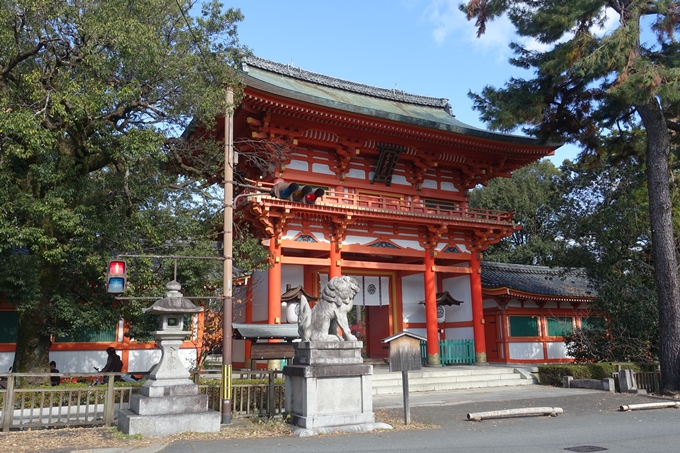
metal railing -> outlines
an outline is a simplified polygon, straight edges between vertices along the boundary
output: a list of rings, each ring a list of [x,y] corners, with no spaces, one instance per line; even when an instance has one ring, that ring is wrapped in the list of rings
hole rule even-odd
[[[21,378],[48,378],[53,375],[46,373],[5,373],[0,375],[3,384],[0,388],[0,429],[5,432],[15,429],[73,426],[106,426],[115,424],[116,417],[119,410],[128,408],[130,399],[133,394],[140,392],[140,385],[123,382],[114,382],[114,377],[127,375],[128,373],[80,374],[72,373],[59,373],[63,380],[76,379],[90,381],[79,386],[67,385],[31,387],[22,388],[17,386],[17,381]],[[276,381],[283,371],[258,370],[238,372],[233,380],[232,391],[232,414],[236,417],[275,417],[283,414],[285,410],[284,391],[284,384]],[[221,385],[217,383],[199,384],[199,392],[208,395],[208,409],[221,411]],[[108,376],[107,384],[94,385],[95,377]],[[261,383],[244,383],[245,379],[261,380]]]

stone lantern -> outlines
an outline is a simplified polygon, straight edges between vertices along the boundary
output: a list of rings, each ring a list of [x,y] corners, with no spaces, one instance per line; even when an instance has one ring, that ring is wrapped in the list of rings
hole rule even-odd
[[[183,329],[185,315],[191,315],[203,311],[203,307],[198,307],[180,293],[181,285],[176,281],[171,281],[166,286],[168,291],[164,297],[142,312],[149,314],[159,315],[159,330],[152,333],[157,339],[162,355],[159,363],[153,367],[148,379],[140,390],[140,394],[131,395],[128,409],[120,409],[118,423],[119,430],[130,435],[141,434],[147,436],[164,436],[184,432],[219,432],[221,416],[219,412],[208,409],[208,395],[198,393],[198,386],[189,379],[190,374],[180,360],[179,351],[188,332]]]
[[[182,379],[190,378],[190,374],[182,363],[178,355],[181,345],[188,333],[184,329],[184,321],[185,315],[191,315],[204,311],[203,307],[198,307],[188,299],[184,298],[180,290],[181,286],[178,282],[173,280],[166,285],[168,291],[164,298],[157,301],[150,307],[142,310],[145,314],[159,315],[159,330],[151,333],[158,339],[158,345],[162,352],[161,360],[154,368],[150,374],[149,379],[154,381]],[[157,385],[167,386],[168,382],[162,382]]]

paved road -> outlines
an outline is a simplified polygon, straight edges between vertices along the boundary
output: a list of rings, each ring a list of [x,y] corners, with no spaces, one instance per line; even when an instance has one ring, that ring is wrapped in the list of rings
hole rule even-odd
[[[404,453],[440,453],[463,449],[467,453],[506,452],[537,453],[575,451],[564,449],[581,447],[580,451],[645,452],[680,452],[680,409],[667,409],[627,412],[617,411],[621,405],[658,401],[651,397],[605,393],[600,391],[549,388],[536,386],[510,388],[467,390],[440,392],[411,393],[411,420],[439,426],[431,429],[357,434],[342,434],[303,438],[292,437],[222,441],[181,441],[143,451],[132,450],[133,453],[180,453],[191,452],[214,453],[220,452],[257,453],[267,452],[278,453],[372,453],[381,452]],[[467,413],[494,410],[544,406],[564,408],[564,413],[556,417],[519,417],[472,422],[467,420]],[[404,419],[401,395],[375,396],[374,409],[387,409],[395,418]],[[598,447],[604,450],[596,450],[586,447]]]

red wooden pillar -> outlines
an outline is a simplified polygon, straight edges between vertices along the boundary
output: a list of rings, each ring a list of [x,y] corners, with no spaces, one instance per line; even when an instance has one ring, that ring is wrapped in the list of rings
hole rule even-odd
[[[272,265],[268,271],[268,324],[281,324],[281,296],[282,292],[281,287],[281,247],[277,237],[271,237],[269,245],[270,258]]]
[[[253,299],[252,278],[248,278],[247,285],[245,300],[245,320],[248,324],[252,323]],[[247,340],[243,343],[245,344],[244,355],[244,367],[247,369],[251,369],[252,364],[251,357],[251,341]]]
[[[329,280],[330,280],[336,277],[341,277],[342,273],[341,266],[341,253],[340,248],[341,246],[338,242],[337,236],[334,236],[330,243],[330,255]]]
[[[481,269],[478,254],[474,252],[471,254],[470,265],[472,271],[470,279],[471,285],[471,297],[472,307],[473,329],[475,347],[476,363],[487,363],[483,312],[481,274]]]
[[[426,315],[427,349],[427,366],[441,366],[439,350],[438,322],[437,318],[436,295],[436,278],[433,251],[430,247],[425,250],[424,266],[425,264],[424,279],[425,303]]]

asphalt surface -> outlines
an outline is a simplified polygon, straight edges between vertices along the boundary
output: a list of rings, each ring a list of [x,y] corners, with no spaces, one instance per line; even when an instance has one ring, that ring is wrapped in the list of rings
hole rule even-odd
[[[618,410],[621,405],[657,402],[658,398],[639,395],[615,394],[601,391],[578,389],[565,389],[537,386],[521,386],[437,392],[419,392],[410,394],[411,421],[434,425],[429,429],[386,431],[357,434],[335,434],[303,438],[289,437],[262,439],[203,441],[177,441],[168,445],[160,444],[142,449],[116,450],[86,450],[95,453],[179,453],[192,452],[215,453],[219,452],[258,453],[264,452],[281,453],[372,453],[379,452],[410,453],[418,452],[437,453],[463,449],[468,453],[505,452],[520,452],[525,453],[579,451],[654,452],[680,452],[680,409],[664,409],[624,412]],[[467,420],[467,413],[523,408],[529,407],[560,407],[565,412],[558,416],[530,416],[490,419],[477,422]],[[403,420],[403,399],[401,395],[380,395],[373,398],[374,410],[385,410],[396,419]]]

